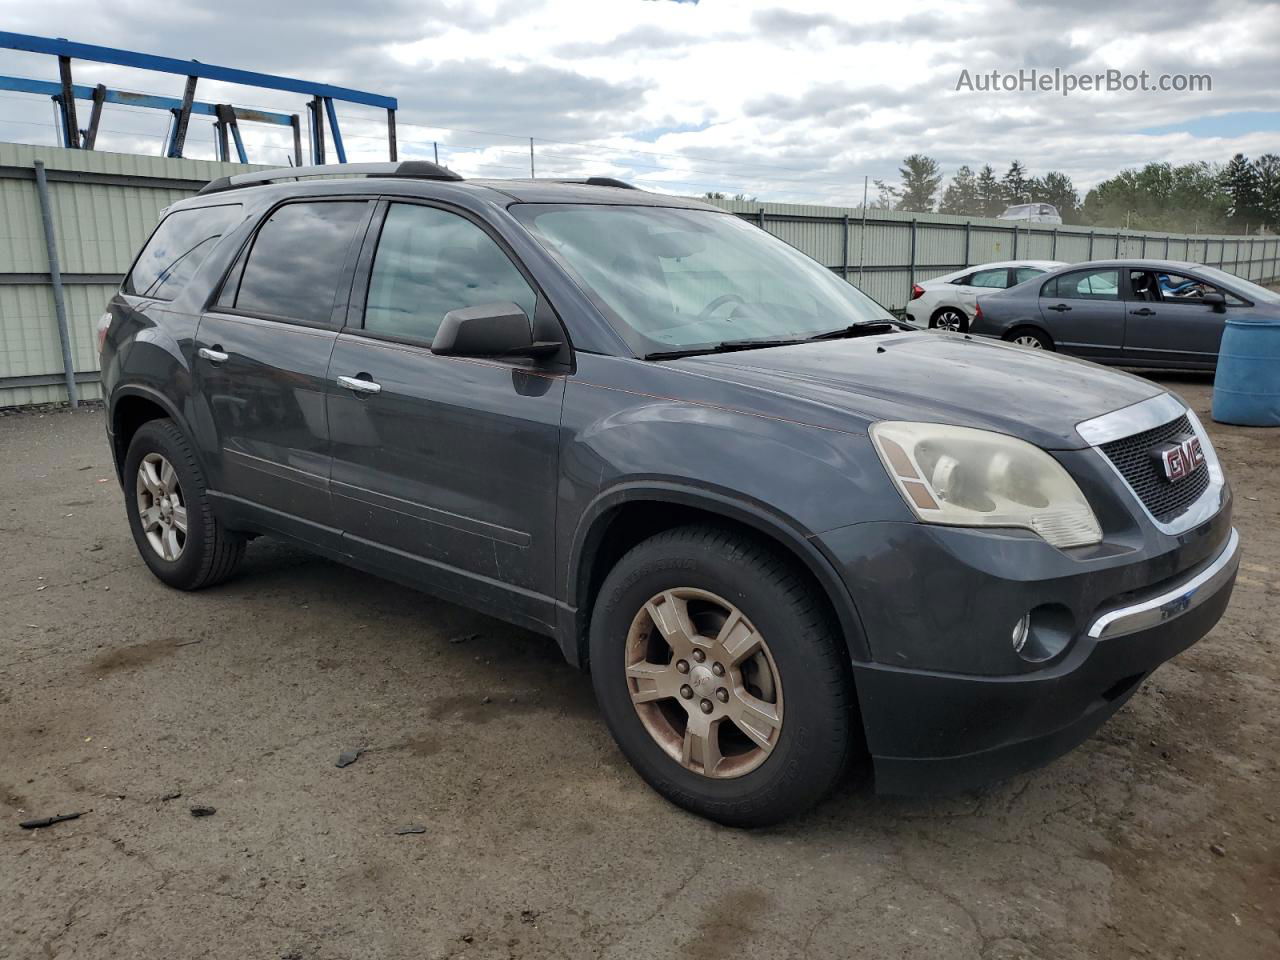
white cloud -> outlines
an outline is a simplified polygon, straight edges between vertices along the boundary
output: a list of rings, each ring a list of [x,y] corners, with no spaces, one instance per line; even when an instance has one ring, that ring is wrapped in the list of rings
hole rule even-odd
[[[1280,131],[1273,129],[1219,137],[1139,133],[1228,112],[1274,110],[1274,52],[1280,39],[1276,4],[1241,0],[1167,0],[1160,9],[1112,2],[903,2],[892,7],[776,0],[669,2],[662,0],[568,0],[473,2],[382,0],[354,6],[336,1],[168,3],[163,17],[136,0],[110,6],[0,0],[8,28],[341,83],[398,96],[402,155],[431,156],[433,141],[464,175],[518,176],[528,168],[528,136],[536,137],[540,174],[608,174],[683,193],[717,189],[801,202],[857,202],[863,176],[892,178],[903,155],[919,151],[936,157],[948,173],[960,164],[1004,166],[1017,157],[1034,173],[1062,169],[1084,187],[1125,167],[1153,161],[1226,160],[1235,152],[1280,152]],[[959,71],[1011,71],[1031,66],[1091,73],[1111,69],[1212,73],[1213,91],[1202,94],[956,93]],[[156,152],[166,116],[119,109],[105,118],[102,146]],[[0,97],[0,138],[48,140],[52,126],[47,102]],[[349,157],[373,158],[385,149],[378,111],[342,107]],[[77,79],[177,95],[181,78],[77,64]],[[202,82],[200,97],[299,112],[302,98]],[[261,160],[282,161],[289,139],[255,127],[245,132]],[[57,76],[52,59],[14,56],[4,71],[45,79]],[[192,130],[192,153],[210,152],[207,124]]]

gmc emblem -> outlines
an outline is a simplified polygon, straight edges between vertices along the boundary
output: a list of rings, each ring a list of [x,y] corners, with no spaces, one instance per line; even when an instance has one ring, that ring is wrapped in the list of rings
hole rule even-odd
[[[1176,442],[1169,443],[1156,448],[1153,453],[1159,461],[1166,479],[1172,483],[1184,479],[1205,462],[1203,451],[1199,440],[1195,435]]]

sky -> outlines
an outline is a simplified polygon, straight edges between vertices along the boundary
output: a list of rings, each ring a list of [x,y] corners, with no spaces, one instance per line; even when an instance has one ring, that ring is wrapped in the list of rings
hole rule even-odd
[[[1280,153],[1280,4],[1245,0],[1166,0],[1157,6],[1115,0],[869,3],[768,0],[366,0],[262,0],[81,2],[0,0],[0,28],[332,83],[397,97],[400,158],[438,156],[464,176],[528,177],[530,136],[538,176],[616,176],[650,189],[686,194],[714,190],[777,201],[855,205],[861,201],[864,178],[896,180],[902,157],[919,151],[935,158],[947,177],[961,164],[1003,171],[1017,158],[1035,175],[1062,170],[1083,190],[1123,169],[1151,162],[1226,161],[1234,154]],[[1209,91],[985,92],[956,88],[961,77],[1032,69],[1078,73],[1209,74]],[[109,106],[100,125],[99,148],[134,153],[161,153],[168,113]],[[47,97],[0,92],[0,140],[54,143],[53,112]],[[349,160],[386,159],[385,116],[374,108],[338,104]],[[183,78],[76,61],[75,82],[180,97]],[[304,113],[302,96],[201,80],[197,99]],[[251,161],[284,165],[290,152],[287,131],[247,123],[242,127]],[[0,74],[56,81],[55,59],[0,49]],[[187,156],[213,158],[209,118],[196,118],[189,133]],[[83,127],[89,104],[79,103]]]

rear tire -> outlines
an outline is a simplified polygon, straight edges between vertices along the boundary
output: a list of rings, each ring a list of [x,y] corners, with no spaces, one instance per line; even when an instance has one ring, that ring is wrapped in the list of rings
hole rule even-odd
[[[138,550],[155,577],[178,589],[193,590],[218,584],[232,575],[245,552],[245,536],[228,530],[215,518],[202,471],[188,439],[171,419],[155,419],[142,424],[130,442],[124,465],[124,485],[127,516]]]
[[[1030,327],[1022,327],[1011,331],[1003,337],[1006,341],[1032,349],[1051,351],[1055,350],[1053,342],[1043,331]]]
[[[969,326],[969,318],[964,311],[956,307],[944,307],[934,312],[930,320],[929,328],[967,334]]]
[[[596,600],[590,627],[590,661],[593,685],[608,727],[628,760],[651,786],[674,804],[728,826],[751,827],[772,824],[806,811],[827,795],[842,777],[852,746],[853,687],[846,649],[816,586],[768,544],[710,526],[684,526],[660,533],[630,550],[609,573]]]

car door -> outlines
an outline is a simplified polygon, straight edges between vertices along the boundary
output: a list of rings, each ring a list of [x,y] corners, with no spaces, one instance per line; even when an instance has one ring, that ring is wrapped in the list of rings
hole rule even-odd
[[[378,571],[484,608],[513,621],[544,627],[553,623],[556,582],[553,562],[560,422],[565,370],[526,360],[504,361],[432,354],[430,344],[445,314],[453,309],[501,301],[515,302],[531,317],[551,308],[493,233],[458,211],[427,203],[391,202],[383,206],[377,239],[367,244],[346,329],[338,336],[329,366],[327,406],[331,437],[334,514],[343,531],[343,549],[358,561]]]
[[[1103,362],[1116,362],[1120,360],[1124,341],[1125,305],[1119,286],[1120,271],[1115,266],[1068,272],[1049,279],[1041,288],[1039,307],[1044,326],[1059,350]]]
[[[329,359],[347,306],[356,256],[375,203],[367,199],[289,201],[275,208],[262,221],[233,264],[213,305],[201,317],[196,336],[196,395],[205,436],[212,438],[210,485],[231,509],[251,516],[255,523],[324,547],[338,547],[338,531],[331,521],[329,491],[329,440],[325,403]]]
[[[1129,359],[1146,364],[1209,367],[1216,365],[1220,342],[1225,328],[1226,310],[1220,312],[1202,299],[1205,293],[1215,292],[1223,294],[1228,304],[1241,302],[1220,288],[1192,275],[1161,271],[1131,270],[1129,276],[1133,299],[1129,302],[1125,338],[1125,354]]]

